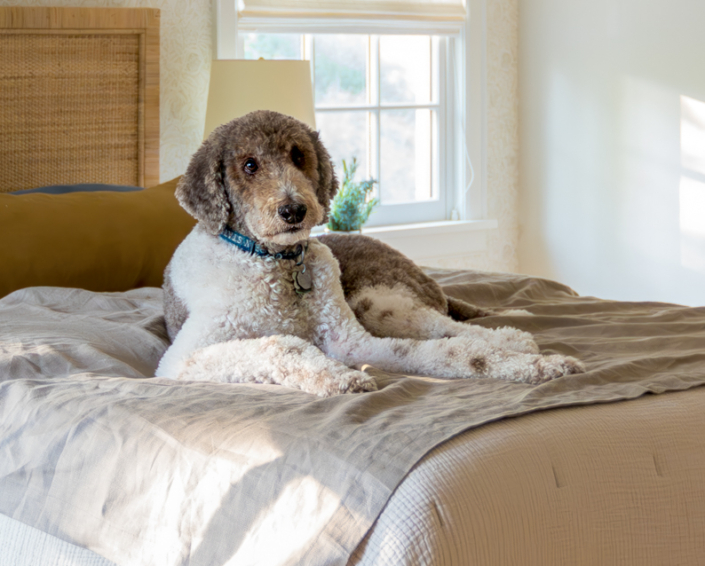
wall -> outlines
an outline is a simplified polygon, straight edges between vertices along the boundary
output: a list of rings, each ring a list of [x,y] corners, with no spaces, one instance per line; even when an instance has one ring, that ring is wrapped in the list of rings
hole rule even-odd
[[[0,6],[60,6],[85,7],[148,7],[161,9],[160,106],[160,175],[162,181],[169,180],[183,173],[191,155],[201,143],[206,104],[212,47],[211,42],[211,0],[0,0]]]
[[[520,182],[520,271],[561,280],[581,293],[616,299],[669,301],[695,305],[705,304],[705,63],[704,2],[696,0],[519,0]]]

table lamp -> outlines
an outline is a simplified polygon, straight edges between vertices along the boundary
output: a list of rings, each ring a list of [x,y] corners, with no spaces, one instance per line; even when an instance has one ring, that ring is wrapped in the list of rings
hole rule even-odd
[[[300,120],[315,130],[315,114],[312,89],[310,62],[297,60],[217,60],[212,62],[204,135],[205,140],[217,126],[255,110],[271,110],[292,116]]]

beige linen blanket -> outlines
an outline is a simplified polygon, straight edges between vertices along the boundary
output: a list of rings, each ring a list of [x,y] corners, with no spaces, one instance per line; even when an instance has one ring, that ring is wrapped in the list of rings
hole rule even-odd
[[[585,360],[589,372],[534,387],[486,379],[450,381],[393,376],[371,369],[383,388],[375,393],[321,399],[277,386],[174,382],[151,376],[166,345],[161,314],[161,292],[155,288],[108,294],[57,288],[35,288],[18,291],[0,300],[0,513],[89,549],[121,565],[344,564],[406,474],[431,448],[467,429],[503,418],[560,406],[606,402],[705,384],[705,310],[655,303],[620,303],[580,297],[564,286],[544,280],[475,272],[436,272],[447,292],[480,305],[525,308],[535,316],[497,316],[478,321],[485,326],[513,325],[535,334],[543,351],[570,354]]]

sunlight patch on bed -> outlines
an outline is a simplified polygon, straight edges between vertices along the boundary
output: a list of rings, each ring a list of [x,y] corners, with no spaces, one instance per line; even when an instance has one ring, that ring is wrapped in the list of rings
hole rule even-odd
[[[159,475],[168,480],[150,483],[151,493],[137,502],[139,509],[132,510],[136,514],[150,513],[149,523],[156,525],[164,525],[163,517],[188,517],[187,523],[191,525],[191,548],[198,548],[209,535],[209,525],[218,518],[227,499],[232,491],[232,487],[242,481],[249,474],[283,456],[282,450],[263,427],[260,435],[242,435],[232,439],[225,445],[216,440],[217,435],[202,434],[199,442],[179,438],[173,430],[167,431],[153,430],[157,440],[174,449],[168,453],[176,454],[178,459],[160,461]],[[163,557],[182,551],[179,543],[181,533],[170,528],[162,528],[156,541],[148,548],[155,564],[169,562]],[[152,506],[152,501],[163,501],[162,505]],[[144,509],[144,501],[150,505],[149,511]]]
[[[309,542],[317,537],[339,507],[340,496],[320,483],[310,475],[290,481],[282,490],[277,500],[262,511],[247,533],[236,554],[226,563],[230,566],[245,564],[283,564],[296,563],[297,553],[309,547]],[[277,541],[274,545],[270,541]]]

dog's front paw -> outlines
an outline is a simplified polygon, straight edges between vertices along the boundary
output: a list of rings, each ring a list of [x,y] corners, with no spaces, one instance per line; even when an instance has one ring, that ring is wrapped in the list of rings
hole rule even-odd
[[[549,355],[545,356],[538,356],[534,363],[536,372],[528,382],[532,384],[543,383],[567,375],[582,373],[585,371],[585,365],[580,361],[573,357],[560,355]]]
[[[336,368],[325,369],[321,371],[316,375],[297,384],[298,387],[304,391],[311,393],[320,397],[329,397],[341,394],[350,393],[358,393],[376,391],[377,385],[373,377],[363,372],[348,368],[342,369],[335,367]]]
[[[372,376],[360,371],[351,371],[340,380],[339,389],[338,393],[357,393],[377,391],[378,389],[376,382]]]
[[[565,376],[585,372],[585,365],[574,357],[559,355],[541,355],[510,352],[496,352],[481,358],[484,363],[478,369],[477,377],[486,377],[536,385]]]
[[[585,365],[574,357],[558,355],[550,355],[516,354],[511,356],[502,356],[495,358],[489,366],[488,377],[491,377],[536,385],[568,375],[585,372]]]

